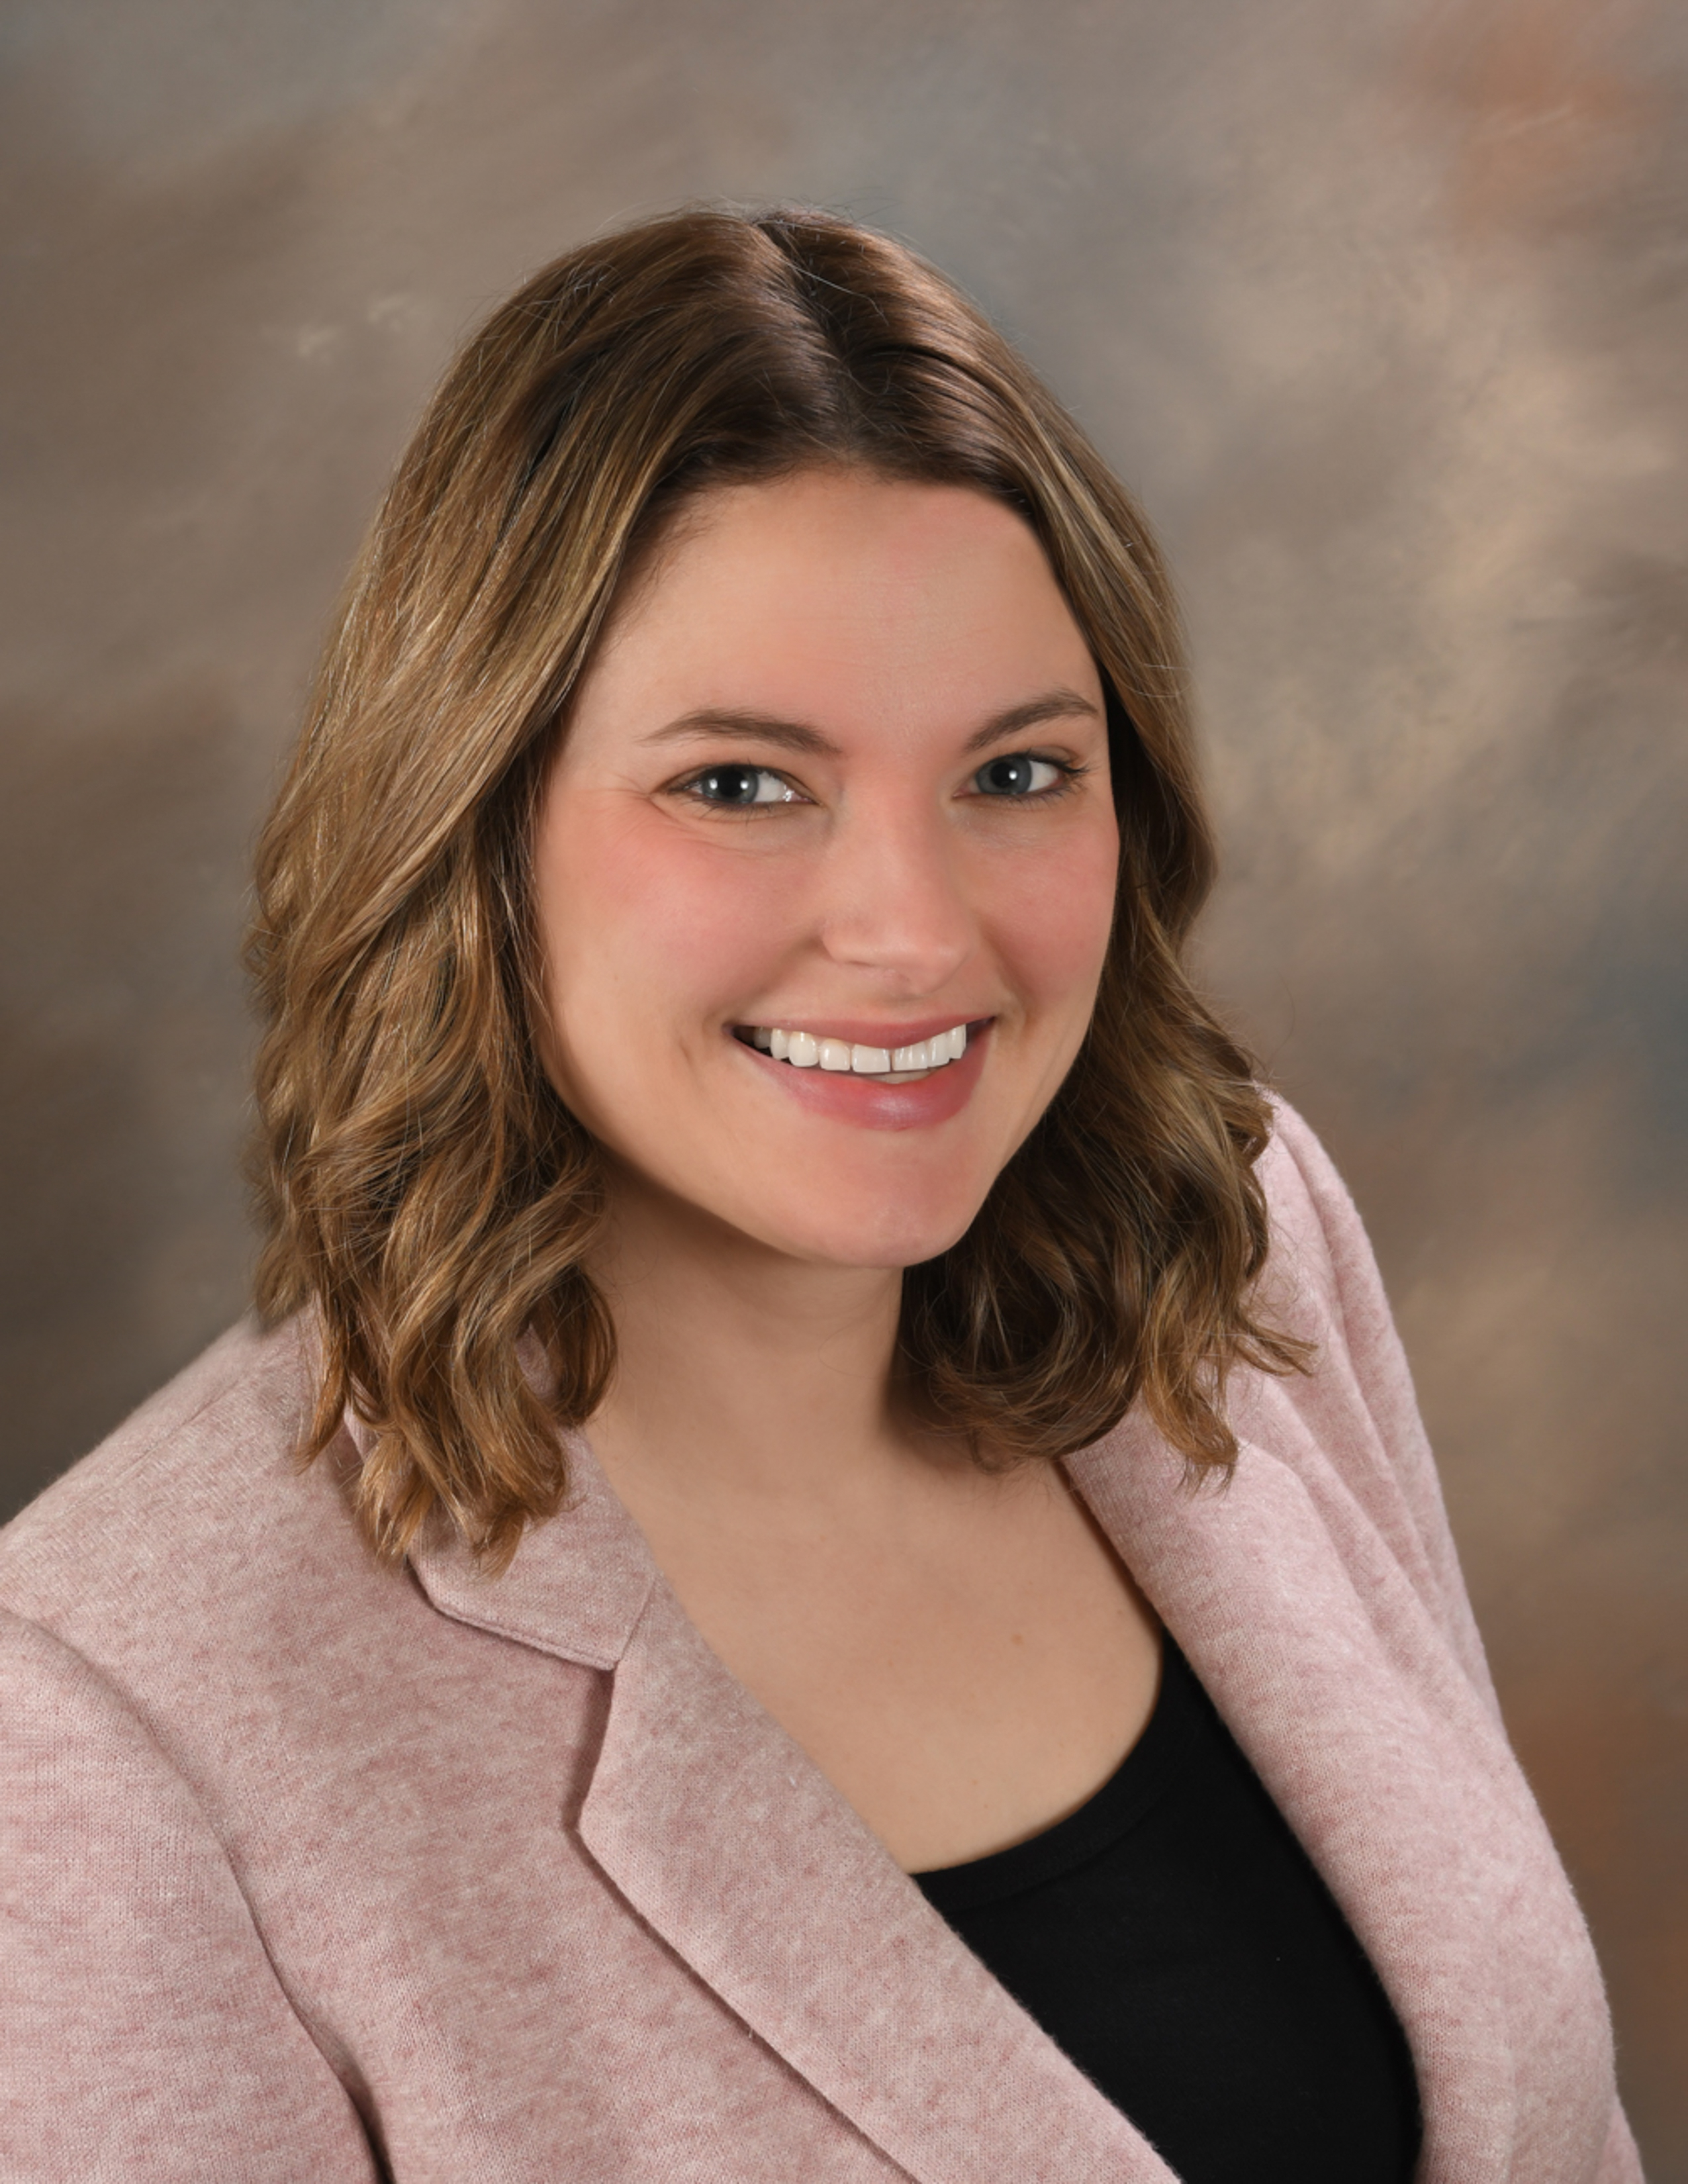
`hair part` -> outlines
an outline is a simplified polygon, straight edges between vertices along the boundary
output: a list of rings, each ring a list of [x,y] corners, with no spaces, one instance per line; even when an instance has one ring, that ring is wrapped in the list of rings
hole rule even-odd
[[[905,1275],[897,1375],[908,1401],[994,1463],[1067,1454],[1106,1433],[1138,1400],[1195,1472],[1223,1470],[1236,1454],[1222,1391],[1234,1364],[1292,1370],[1305,1351],[1255,1318],[1251,1297],[1267,1248],[1265,1199],[1253,1170],[1270,1122],[1251,1065],[1192,991],[1179,951],[1213,878],[1213,846],[1196,779],[1178,620],[1168,581],[1143,518],[1076,426],[989,322],[948,282],[900,245],[832,215],[698,209],[645,223],[571,252],[525,284],[467,343],[421,422],[354,566],[289,774],[261,839],[249,962],[262,1022],[253,1176],[264,1236],[256,1301],[270,1318],[310,1307],[320,1334],[322,1374],[305,1455],[326,1449],[350,1407],[375,1435],[356,1483],[359,1514],[376,1549],[396,1557],[441,1516],[496,1567],[568,1494],[561,1429],[588,1419],[615,1371],[615,1329],[587,1266],[606,1211],[600,1151],[549,1082],[536,1051],[542,974],[529,868],[538,794],[571,692],[612,608],[678,510],[704,490],[836,465],[992,493],[1031,525],[1102,671],[1121,843],[1117,915],[1091,1028],[1067,1078],[957,1245]]]

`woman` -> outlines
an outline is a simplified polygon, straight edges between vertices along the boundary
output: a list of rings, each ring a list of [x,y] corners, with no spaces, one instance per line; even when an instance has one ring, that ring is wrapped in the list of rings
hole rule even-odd
[[[639,227],[560,260],[497,313],[447,378],[365,546],[259,866],[261,1321],[229,1336],[11,1528],[0,1560],[9,1732],[8,2176],[253,2179],[1406,2179],[1616,2184],[1639,2173],[1613,2094],[1605,2006],[1582,1924],[1500,1727],[1403,1366],[1358,1221],[1315,1142],[1200,1006],[1178,954],[1211,877],[1167,584],[1141,520],[1069,420],[955,292],[896,247],[833,219],[699,211]]]

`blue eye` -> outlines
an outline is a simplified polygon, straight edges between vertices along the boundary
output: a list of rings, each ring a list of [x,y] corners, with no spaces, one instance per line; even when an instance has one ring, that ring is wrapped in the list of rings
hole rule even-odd
[[[986,796],[1020,799],[1043,794],[1059,785],[1065,777],[1065,770],[1050,760],[1024,754],[1011,754],[990,760],[978,770],[972,778],[975,790]]]
[[[743,763],[730,763],[710,767],[686,783],[686,791],[703,801],[733,809],[801,800],[797,792],[779,775],[769,769]]]

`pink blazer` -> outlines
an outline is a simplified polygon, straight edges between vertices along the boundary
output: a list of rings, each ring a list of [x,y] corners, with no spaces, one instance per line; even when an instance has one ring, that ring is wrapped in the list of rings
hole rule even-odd
[[[487,1582],[451,1547],[385,1571],[360,1546],[342,1497],[353,1441],[302,1475],[290,1461],[308,1397],[309,1346],[296,1326],[231,1333],[0,1535],[0,1719],[4,1721],[0,2005],[0,2171],[14,2184],[214,2180],[223,2184],[1164,2184],[1173,2172],[968,1953],[814,1766],[723,1669],[691,1626],[582,1446],[578,1505],[527,1538],[506,1576]],[[1500,1724],[1403,1362],[1357,1216],[1306,1126],[1286,1110],[1266,1162],[1279,1312],[1321,1346],[1312,1379],[1240,1378],[1233,1397],[1243,1454],[1228,1490],[1188,1494],[1167,1447],[1136,1418],[1071,1463],[1074,1479],[1206,1684],[1368,1947],[1412,2042],[1426,2116],[1423,2179],[1449,2184],[1626,2184],[1641,2172],[1614,2095],[1607,2014],[1585,1926]]]

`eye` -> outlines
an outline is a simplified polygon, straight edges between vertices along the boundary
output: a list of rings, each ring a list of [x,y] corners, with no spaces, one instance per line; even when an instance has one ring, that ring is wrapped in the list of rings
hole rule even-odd
[[[972,777],[972,786],[982,795],[1020,800],[1045,794],[1066,783],[1075,770],[1052,760],[1022,752],[993,758],[979,768]]]
[[[682,793],[709,804],[733,809],[808,800],[780,775],[768,768],[736,762],[710,766],[680,785]]]

